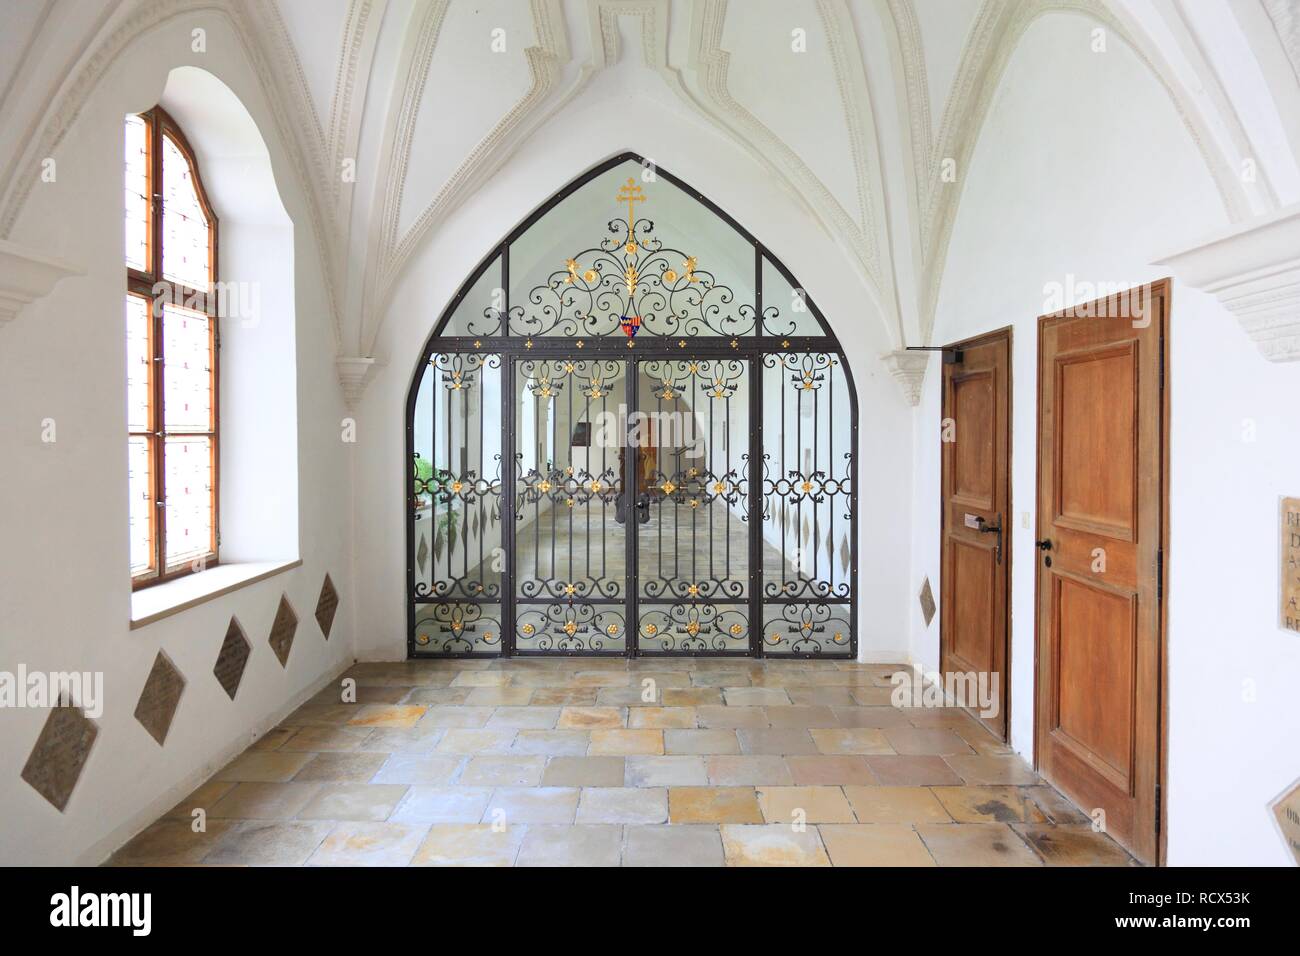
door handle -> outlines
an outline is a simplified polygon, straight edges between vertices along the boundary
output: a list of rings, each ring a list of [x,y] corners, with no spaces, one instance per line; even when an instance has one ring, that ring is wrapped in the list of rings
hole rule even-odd
[[[1052,548],[1052,543],[1050,539],[1043,539],[1035,542],[1035,546],[1042,551],[1050,551]]]
[[[640,525],[648,523],[650,516],[650,498],[648,494],[643,494],[638,497],[636,505],[637,513],[637,521]]]
[[[997,517],[998,521],[996,525],[991,526],[981,517],[976,519],[978,532],[982,534],[989,533],[995,533],[997,536],[995,546],[995,559],[998,564],[1001,564],[1002,542],[1002,523],[1000,512]]]

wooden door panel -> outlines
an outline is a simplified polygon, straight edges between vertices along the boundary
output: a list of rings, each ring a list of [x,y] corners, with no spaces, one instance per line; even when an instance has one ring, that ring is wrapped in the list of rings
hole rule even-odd
[[[1089,351],[1057,358],[1055,374],[1060,421],[1057,429],[1055,518],[1067,520],[1074,528],[1132,538],[1136,501],[1135,453],[1138,374],[1134,342],[1112,351]]]
[[[1143,861],[1154,862],[1158,848],[1157,787],[1160,775],[1160,723],[1163,632],[1160,585],[1164,516],[1165,431],[1162,357],[1167,318],[1168,282],[1148,286],[1142,294],[1146,321],[1133,321],[1114,298],[1039,320],[1039,372],[1036,756],[1040,773],[1090,814],[1103,812],[1107,831]]]
[[[955,539],[952,544],[950,573],[952,577],[951,598],[962,613],[953,617],[950,653],[953,670],[970,671],[988,671],[994,666],[995,594],[997,578],[993,548]]]
[[[940,672],[985,674],[997,692],[994,711],[989,717],[966,701],[969,710],[999,737],[1006,740],[1007,720],[1008,604],[1010,513],[1009,456],[1010,450],[1010,331],[1002,331],[960,346],[961,362],[943,364],[943,418],[951,423],[950,438],[942,444],[942,506],[940,632]]]
[[[1134,672],[1136,645],[1134,598],[1106,590],[1088,581],[1057,574],[1053,629],[1059,688],[1053,732],[1063,736],[1063,742],[1088,764],[1103,770],[1103,775],[1124,794],[1130,794],[1134,736],[1133,717]]]
[[[952,376],[953,419],[961,429],[953,448],[952,496],[977,508],[993,510],[996,479],[994,456],[995,442],[988,439],[996,425],[995,412],[994,375],[987,371],[974,374]],[[969,435],[972,440],[964,440]]]

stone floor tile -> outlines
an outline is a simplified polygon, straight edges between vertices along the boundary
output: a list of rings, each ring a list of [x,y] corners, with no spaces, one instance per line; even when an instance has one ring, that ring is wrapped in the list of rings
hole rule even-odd
[[[723,705],[704,705],[695,709],[700,728],[715,729],[764,728],[769,726],[764,708],[755,706],[751,707],[731,707]]]
[[[856,818],[841,788],[834,786],[791,786],[787,787],[759,787],[757,791],[758,801],[766,822],[791,824],[856,823]]]
[[[622,827],[615,825],[585,825],[581,826],[532,826],[528,827],[516,862],[518,866],[619,866],[621,857]]]
[[[580,790],[573,787],[501,787],[494,790],[480,822],[511,826],[521,824],[573,824]]]
[[[941,866],[1042,866],[1041,860],[1007,824],[919,824],[917,830],[934,860]]]
[[[826,756],[795,755],[786,757],[795,785],[871,785],[878,781],[862,755]]]
[[[786,692],[794,705],[810,705],[822,707],[842,707],[855,706],[855,701],[849,688],[845,687],[794,687],[786,686]]]
[[[943,758],[953,770],[969,784],[988,784],[1033,785],[1043,782],[1019,755],[990,756],[982,755],[958,755]]]
[[[859,823],[885,824],[950,823],[952,818],[930,788],[917,786],[847,786],[843,788]]]
[[[535,690],[531,702],[532,706],[594,706],[597,701],[597,693],[595,688],[572,689],[565,687],[539,688]]]
[[[907,707],[899,709],[913,726],[920,728],[946,728],[956,730],[962,729],[981,728],[979,723],[962,708],[952,707]]]
[[[429,826],[387,822],[342,822],[335,827],[307,861],[307,866],[405,866],[410,862],[426,835]]]
[[[360,705],[358,713],[348,721],[350,726],[369,727],[412,727],[425,715],[429,708],[423,705]]]
[[[814,728],[809,731],[820,752],[827,755],[845,755],[890,754],[896,752],[882,730],[873,728]]]
[[[376,784],[406,784],[441,785],[453,782],[465,761],[461,756],[450,754],[434,754],[403,753],[392,755],[369,781]]]
[[[629,787],[653,787],[702,786],[709,783],[703,757],[689,755],[659,756],[634,755],[626,758],[625,771],[625,785]]]
[[[891,704],[893,692],[892,688],[884,688],[872,686],[866,687],[857,687],[851,690],[853,699],[858,706],[882,706]]]
[[[113,855],[113,862],[134,865],[172,865],[196,863],[202,860],[229,831],[238,825],[237,820],[207,820],[205,832],[194,832],[192,821],[188,819],[162,819],[149,826]]]
[[[587,730],[625,727],[627,722],[626,708],[614,707],[591,707],[567,706],[562,708],[556,725],[557,729],[572,729]]]
[[[623,787],[625,782],[625,758],[621,756],[557,756],[551,757],[547,763],[541,782],[543,786],[591,787]]]
[[[666,707],[646,706],[629,708],[629,727],[641,729],[686,729],[695,728],[697,719],[695,707]]]
[[[831,707],[825,706],[791,705],[793,706],[768,706],[764,708],[769,725],[774,728],[799,729],[837,727],[838,721]]]
[[[292,779],[296,782],[326,781],[363,783],[369,781],[386,761],[390,755],[376,752],[332,752],[316,754]]]
[[[405,785],[357,784],[331,784],[323,787],[299,812],[297,818],[303,820],[384,821],[389,817],[409,788]]]
[[[526,687],[475,687],[467,697],[466,704],[472,706],[522,706],[530,704],[535,689]]]
[[[359,746],[358,750],[388,753],[403,753],[407,752],[432,753],[446,732],[444,728],[426,727],[422,723],[413,728],[381,728],[373,730],[363,740]]]
[[[312,727],[301,728],[279,748],[279,752],[342,752],[359,750],[361,746],[374,731],[346,726]]]
[[[664,730],[664,744],[665,754],[697,754],[701,755],[724,754],[739,754],[740,750],[738,739],[735,730],[711,729],[691,729],[687,730]]]
[[[1044,785],[1021,788],[1023,793],[1039,807],[1049,822],[1056,824],[1092,824],[1091,818],[1052,787]]]
[[[311,783],[281,783],[245,782],[239,784],[212,805],[208,812],[210,817],[261,820],[280,820],[292,818],[317,794],[322,785]]]
[[[422,726],[446,728],[483,728],[497,708],[490,706],[480,706],[438,705],[428,709],[421,721]]]
[[[451,682],[450,687],[493,687],[508,686],[510,682],[510,674],[499,671],[481,671],[475,672],[469,671],[458,674]]]
[[[1093,831],[1091,825],[1031,825],[1017,824],[1012,827],[1023,836],[1040,855],[1049,866],[1137,866],[1127,852],[1105,834]]]
[[[1040,808],[1023,790],[1029,789],[1009,786],[955,786],[931,788],[933,793],[957,823],[1044,823],[1048,820]]]
[[[727,787],[719,788],[697,787],[674,787],[669,790],[669,812],[671,823],[761,823],[763,819],[754,787]]]
[[[775,755],[719,755],[708,757],[706,761],[708,783],[715,786],[793,786],[793,778],[783,757]]]
[[[412,785],[389,818],[389,822],[410,823],[476,823],[481,820],[493,790],[485,787],[435,786]]]
[[[944,728],[905,728],[899,727],[886,729],[883,733],[896,753],[903,755],[953,755],[974,754],[973,748],[963,739],[951,730]]]
[[[812,825],[798,832],[788,824],[747,826],[741,825],[722,825],[720,829],[727,866],[830,866],[830,861],[821,842],[817,828]]]
[[[804,754],[814,754],[818,752],[815,742],[807,730],[801,729],[779,729],[741,728],[737,732],[742,752],[748,754],[793,755]]]
[[[784,689],[763,687],[735,687],[723,689],[723,697],[727,706],[769,706],[790,705],[791,701]]]
[[[411,864],[417,866],[488,866],[507,867],[514,864],[526,831],[523,826],[496,828],[490,825],[434,824],[430,828],[424,841],[416,852]]]
[[[553,729],[559,717],[560,711],[559,706],[499,706],[485,726],[490,729]]]
[[[583,789],[579,800],[576,822],[580,824],[630,824],[645,825],[666,823],[668,817],[667,790],[662,788],[620,788],[598,787]]]
[[[276,727],[269,730],[256,740],[248,749],[252,751],[270,751],[277,750],[294,735],[299,732],[297,728],[289,727]]]
[[[837,707],[833,708],[838,726],[872,728],[911,727],[911,723],[903,712],[895,708],[887,706],[853,707]]]
[[[827,824],[819,826],[820,835],[832,864],[838,866],[935,867],[935,862],[917,832],[909,826],[902,824],[877,823],[873,824]]]
[[[444,705],[461,705],[465,703],[473,688],[430,687],[415,687],[403,702],[409,704]]]
[[[546,759],[538,755],[524,756],[481,756],[472,758],[462,771],[458,783],[468,786],[536,786],[540,783]]]
[[[720,834],[716,825],[666,825],[662,826],[626,826],[622,862],[624,866],[647,867],[703,867],[724,865],[724,856]]]
[[[164,819],[182,819],[189,821],[193,819],[193,810],[202,809],[206,812],[213,804],[236,786],[236,782],[212,779],[200,786],[165,815]]]
[[[866,756],[867,763],[882,785],[913,786],[929,786],[960,785],[963,781],[940,756],[893,756]]]
[[[468,755],[510,753],[517,731],[512,729],[448,728],[435,748],[437,753]]]
[[[206,864],[239,865],[297,866],[305,863],[335,826],[332,822],[262,822],[246,821],[231,829],[202,861]]]
[[[588,753],[592,755],[639,755],[664,753],[664,731],[656,730],[614,728],[591,730],[591,743]]]
[[[550,755],[585,755],[590,747],[590,735],[589,731],[567,730],[543,731],[519,730],[511,746],[511,754]]]
[[[660,703],[665,706],[696,706],[720,705],[724,702],[721,690],[713,688],[665,688],[661,690],[661,698]]]
[[[311,753],[287,753],[280,751],[266,752],[246,751],[216,774],[215,779],[225,781],[248,782],[288,782],[315,756]]]

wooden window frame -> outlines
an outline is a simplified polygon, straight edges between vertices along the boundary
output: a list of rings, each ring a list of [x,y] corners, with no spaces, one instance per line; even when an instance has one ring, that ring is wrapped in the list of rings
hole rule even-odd
[[[146,125],[148,212],[147,242],[144,271],[127,266],[127,294],[142,297],[148,304],[150,357],[148,431],[128,431],[128,438],[145,437],[151,440],[150,469],[150,568],[132,577],[133,590],[173,580],[219,564],[220,473],[219,468],[219,360],[220,344],[216,290],[218,279],[218,221],[201,178],[197,157],[182,129],[160,105],[138,115]],[[171,304],[201,303],[208,318],[212,387],[209,431],[176,433],[211,439],[211,538],[208,552],[169,570],[166,563],[166,492],[165,453],[167,433],[164,405],[164,301]],[[174,142],[189,166],[198,200],[209,225],[208,288],[201,290],[164,277],[163,218],[163,136]]]

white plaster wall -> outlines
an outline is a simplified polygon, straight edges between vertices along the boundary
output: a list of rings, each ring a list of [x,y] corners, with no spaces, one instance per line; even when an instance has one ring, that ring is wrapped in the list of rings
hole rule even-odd
[[[552,124],[533,135],[510,161],[436,230],[402,276],[384,320],[375,355],[387,364],[375,374],[357,411],[361,444],[357,458],[357,523],[358,607],[369,627],[357,639],[361,658],[395,660],[405,657],[404,419],[407,391],[422,346],[449,299],[487,251],[554,191],[599,161],[627,149],[639,152],[695,187],[732,214],[790,267],[829,319],[847,353],[861,405],[860,524],[859,649],[865,659],[900,660],[906,653],[907,566],[896,557],[908,540],[911,445],[910,411],[900,390],[877,357],[892,348],[872,297],[840,250],[811,220],[804,207],[728,138],[700,123],[663,89],[662,98],[651,94],[661,81],[648,71],[641,82],[594,84],[565,107],[564,123]],[[629,108],[628,89],[641,98]]]
[[[966,176],[939,300],[934,344],[953,342],[1005,326],[1013,326],[1012,467],[1011,744],[1031,762],[1033,746],[1037,315],[1047,312],[1045,282],[1140,282],[1164,275],[1148,263],[1226,222],[1222,202],[1170,100],[1131,50],[1111,37],[1108,54],[1093,54],[1089,47],[1090,19],[1070,14],[1050,14],[1034,22],[1011,59]],[[1287,859],[1265,806],[1300,773],[1294,745],[1300,721],[1287,691],[1300,666],[1300,642],[1277,629],[1277,497],[1300,489],[1300,422],[1294,414],[1300,367],[1268,364],[1217,302],[1175,282],[1172,299],[1169,370],[1172,391],[1169,631],[1169,863],[1174,864],[1281,864]],[[910,594],[928,574],[939,597],[939,362],[933,359],[916,419]],[[928,669],[938,666],[939,618],[927,629],[914,601],[909,610],[912,655]],[[1258,424],[1254,442],[1242,443],[1242,421],[1249,418]],[[1246,680],[1254,680],[1255,701],[1242,697]]]
[[[96,88],[57,151],[57,182],[35,185],[12,238],[80,265],[87,275],[69,280],[0,331],[0,584],[0,669],[95,670],[105,673],[105,708],[85,771],[62,814],[19,777],[48,713],[39,709],[0,710],[0,864],[94,864],[172,805],[352,660],[353,619],[348,534],[349,450],[340,440],[342,400],[333,365],[335,349],[309,217],[290,163],[238,38],[219,14],[188,14],[136,39]],[[170,68],[186,62],[216,74],[241,98],[266,140],[282,199],[294,226],[298,484],[300,567],[140,629],[129,630],[123,297],[122,116],[156,103]],[[159,747],[132,715],[158,650],[162,649],[185,675],[187,684],[165,746]],[[232,704],[211,673],[231,615],[238,617],[253,648],[238,695]],[[287,593],[300,621],[287,669],[282,669],[266,641],[281,593]],[[330,573],[342,597],[332,636],[326,643],[312,615],[325,572]],[[208,53],[190,54],[190,30],[197,25],[208,29]],[[56,421],[57,442],[41,443],[42,421]]]

